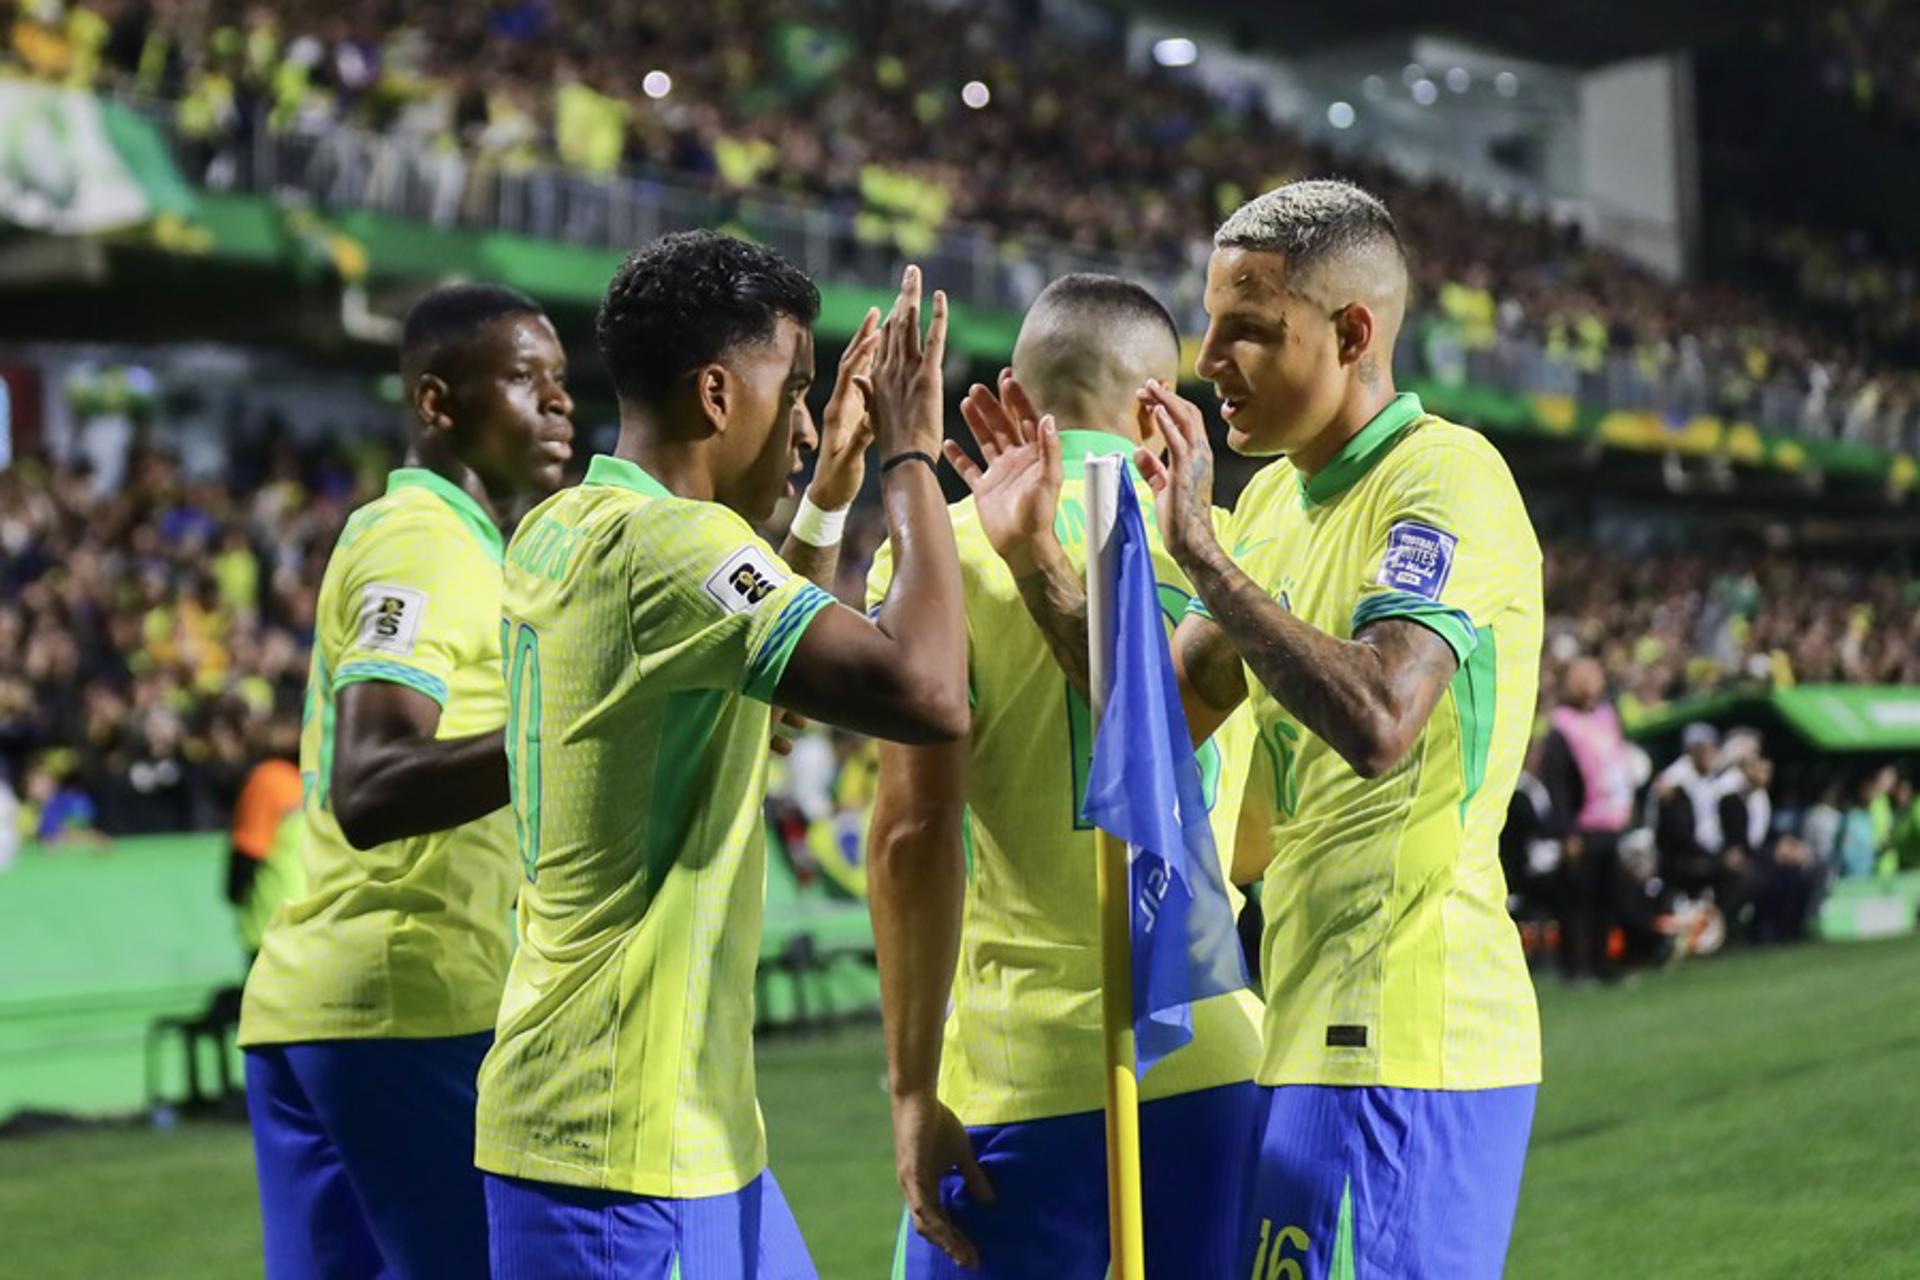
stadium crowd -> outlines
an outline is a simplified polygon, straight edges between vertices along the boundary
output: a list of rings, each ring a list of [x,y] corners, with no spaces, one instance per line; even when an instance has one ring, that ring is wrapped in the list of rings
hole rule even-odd
[[[1851,0],[1847,3],[1810,7],[1805,27],[1817,61],[1820,81],[1828,93],[1852,103],[1862,113],[1911,135],[1920,128],[1920,15],[1895,0]]]
[[[3,56],[31,74],[165,102],[202,182],[243,183],[253,140],[263,135],[313,140],[323,199],[349,158],[325,145],[354,125],[396,145],[359,154],[358,200],[376,205],[413,183],[432,190],[425,207],[438,222],[488,218],[492,183],[551,164],[600,183],[622,174],[728,194],[769,193],[845,215],[860,240],[920,255],[946,233],[967,228],[990,237],[1001,265],[1058,244],[1185,271],[1226,209],[1292,174],[1338,171],[1383,195],[1416,246],[1424,311],[1445,320],[1470,354],[1521,340],[1585,396],[1605,373],[1612,401],[1680,417],[1710,411],[1780,430],[1899,448],[1920,447],[1920,379],[1870,350],[1882,333],[1804,322],[1801,309],[1733,284],[1673,286],[1533,211],[1497,207],[1441,182],[1417,183],[1362,155],[1330,152],[1268,114],[1256,91],[1220,97],[1175,71],[1129,68],[1116,29],[1083,30],[1016,5],[940,6],[888,2],[673,6],[654,0],[590,6],[571,0],[519,0],[487,6],[359,0],[325,9],[219,0],[40,0],[14,16]],[[1531,390],[1551,389],[1537,359],[1482,361],[1480,371]],[[578,221],[553,198],[548,235],[612,235],[604,213]],[[973,77],[975,103],[963,106],[960,82]]]
[[[0,474],[0,771],[17,794],[22,834],[47,842],[89,840],[94,833],[129,834],[224,827],[248,770],[301,712],[315,599],[325,560],[347,510],[367,498],[384,462],[365,472],[338,453],[303,459],[289,448],[237,462],[230,483],[187,481],[174,461],[159,452],[134,455],[123,484],[103,493],[87,469],[20,461]]]
[[[1920,682],[1920,590],[1907,574],[1843,563],[1742,552],[1703,554],[1675,551],[1626,556],[1601,546],[1562,542],[1546,545],[1546,571],[1549,647],[1564,657],[1586,652],[1598,656],[1630,722],[1682,697],[1737,685],[1824,682],[1904,684]],[[1543,694],[1553,698],[1553,669],[1547,671]]]

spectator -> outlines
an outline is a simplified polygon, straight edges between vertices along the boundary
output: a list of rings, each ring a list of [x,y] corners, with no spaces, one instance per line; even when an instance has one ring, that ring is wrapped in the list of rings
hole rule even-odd
[[[250,957],[257,952],[265,926],[279,905],[302,894],[305,877],[299,854],[299,811],[303,789],[298,767],[300,724],[291,714],[279,714],[264,722],[254,748],[260,757],[248,774],[233,809],[225,898],[236,909],[238,933]]]
[[[1612,914],[1620,930],[1622,941],[1620,960],[1624,967],[1631,968],[1661,964],[1674,958],[1681,926],[1674,912],[1673,891],[1657,873],[1657,859],[1652,832],[1642,828],[1627,834],[1620,842],[1618,869],[1611,886],[1613,893]]]
[[[1655,787],[1658,864],[1662,878],[1680,893],[1711,896],[1724,920],[1729,938],[1736,936],[1756,885],[1758,869],[1742,842],[1729,848],[1720,805],[1728,783],[1719,773],[1720,736],[1712,726],[1697,722],[1686,727],[1683,737],[1684,755],[1660,775]]]
[[[1561,703],[1553,710],[1542,754],[1542,775],[1563,847],[1558,894],[1561,970],[1568,980],[1608,978],[1612,972],[1606,952],[1614,923],[1613,909],[1620,875],[1619,842],[1633,818],[1632,753],[1613,705],[1605,700],[1605,678],[1599,661],[1584,656],[1571,662],[1561,683]]]
[[[1876,858],[1875,870],[1879,875],[1890,875],[1897,867],[1897,856],[1893,849],[1896,819],[1893,797],[1893,793],[1898,783],[1898,773],[1892,764],[1888,764],[1875,771],[1872,782],[1873,796],[1869,806],[1869,815]]]
[[[1839,782],[1831,782],[1823,788],[1819,798],[1809,809],[1802,824],[1801,836],[1812,856],[1823,866],[1839,867],[1839,845],[1845,817],[1842,807],[1844,788]]]
[[[1897,872],[1920,871],[1920,800],[1916,800],[1915,785],[1910,777],[1903,774],[1899,778],[1891,794],[1894,819],[1891,840],[1894,868]]]
[[[26,794],[29,827],[35,840],[44,847],[73,843],[92,843],[96,835],[94,805],[84,791],[76,785],[67,765],[56,759],[43,758],[28,768]]]
[[[1758,942],[1796,941],[1804,938],[1822,874],[1805,843],[1793,834],[1776,835],[1772,791],[1774,763],[1756,750],[1726,772],[1720,807],[1721,826],[1728,843],[1723,858],[1732,866],[1746,868],[1755,907],[1751,935]]]
[[[1863,775],[1856,781],[1850,806],[1845,811],[1833,853],[1835,874],[1844,879],[1866,879],[1876,874],[1882,847],[1874,815],[1876,805],[1883,800],[1884,770],[1875,770]]]
[[[1662,872],[1672,878],[1693,878],[1696,859],[1716,856],[1724,843],[1719,818],[1719,790],[1715,782],[1720,756],[1720,734],[1712,725],[1694,721],[1683,730],[1683,755],[1659,775],[1654,791],[1659,813],[1656,821]]]

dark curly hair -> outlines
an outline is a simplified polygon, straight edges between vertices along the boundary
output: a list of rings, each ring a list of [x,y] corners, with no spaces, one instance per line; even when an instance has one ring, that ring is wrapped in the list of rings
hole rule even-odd
[[[821,299],[812,281],[775,251],[717,232],[702,230],[667,235],[632,253],[611,280],[596,321],[597,344],[620,397],[658,405],[682,374],[720,358],[734,346],[769,340],[781,315],[810,326],[817,317]]]

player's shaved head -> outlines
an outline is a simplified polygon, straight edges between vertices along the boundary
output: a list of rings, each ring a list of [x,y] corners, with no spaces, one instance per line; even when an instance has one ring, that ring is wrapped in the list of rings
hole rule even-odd
[[[1060,277],[1041,292],[1025,316],[1013,354],[1014,373],[1042,413],[1052,414],[1061,428],[1135,432],[1136,392],[1150,377],[1172,386],[1179,372],[1179,334],[1171,314],[1148,290],[1130,281],[1109,275],[1082,273]]]
[[[1239,207],[1215,233],[1215,248],[1238,248],[1285,255],[1288,288],[1329,311],[1357,302],[1370,307],[1389,331],[1397,333],[1406,305],[1408,270],[1404,246],[1391,213],[1378,198],[1352,183],[1332,179],[1295,182],[1273,189]]]
[[[459,283],[438,287],[422,297],[408,313],[403,326],[401,345],[401,374],[409,388],[421,374],[436,373],[444,376],[458,371],[446,367],[491,323],[506,317],[545,315],[538,303],[526,295],[505,286],[481,283]]]

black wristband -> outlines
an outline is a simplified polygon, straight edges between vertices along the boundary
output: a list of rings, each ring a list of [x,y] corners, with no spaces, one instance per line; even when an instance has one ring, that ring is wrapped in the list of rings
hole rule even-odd
[[[916,461],[925,463],[937,475],[937,460],[930,454],[924,451],[913,450],[899,453],[884,461],[880,468],[882,476],[900,464]]]

